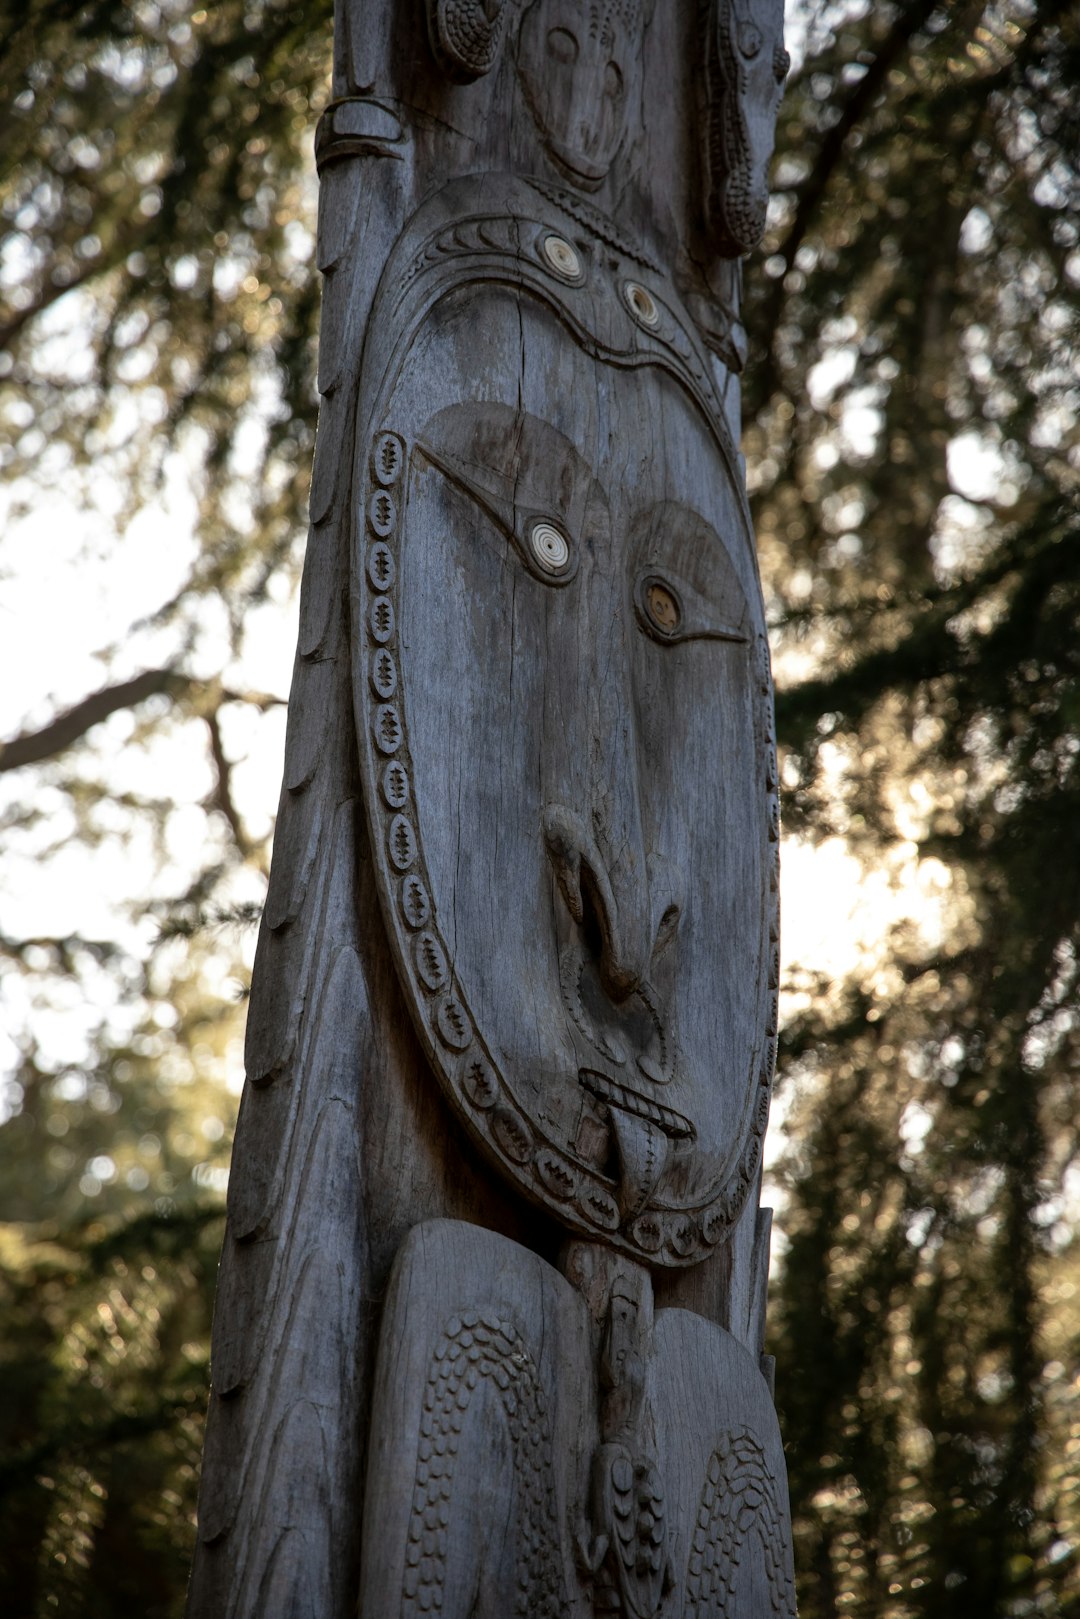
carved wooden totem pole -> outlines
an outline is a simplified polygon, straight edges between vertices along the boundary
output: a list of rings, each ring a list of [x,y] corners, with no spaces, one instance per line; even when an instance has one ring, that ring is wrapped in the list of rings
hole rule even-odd
[[[728,1616],[781,1619],[795,1612],[785,1469],[762,1343],[770,1214],[757,1205],[777,1027],[777,802],[769,655],[739,453],[739,260],[762,234],[773,125],[785,71],[780,0],[340,0],[334,95],[319,128],[322,406],[280,820],[256,969],[213,1352],[213,1381],[191,1619],[344,1619],[439,1613],[446,1619]]]

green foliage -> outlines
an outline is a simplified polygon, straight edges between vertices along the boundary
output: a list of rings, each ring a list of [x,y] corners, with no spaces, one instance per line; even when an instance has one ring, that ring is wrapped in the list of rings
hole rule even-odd
[[[103,1616],[129,1610],[162,1619],[177,1612],[186,1581],[205,1403],[210,1296],[223,1223],[217,1211],[194,1208],[181,1215],[146,1214],[125,1221],[85,1222],[52,1239],[14,1226],[0,1226],[0,1306],[6,1327],[0,1357],[5,1393],[0,1425],[0,1491],[4,1499],[0,1544],[5,1610],[13,1615],[51,1613]]]
[[[0,336],[8,366],[0,413],[9,476],[33,463],[39,476],[81,478],[104,469],[128,490],[128,512],[159,488],[164,456],[180,442],[199,470],[203,549],[183,596],[213,593],[226,603],[236,628],[294,539],[312,455],[318,288],[312,269],[313,172],[310,131],[327,93],[332,1],[230,0],[199,10],[181,0],[126,5],[110,0],[21,0],[2,9],[0,134],[9,171],[2,190],[4,298]],[[243,499],[228,490],[237,473],[237,442],[244,424],[259,442]],[[71,317],[48,326],[50,341],[35,341],[35,324],[63,300]]]
[[[835,839],[895,883],[918,879],[934,899],[836,983],[806,967],[788,976],[779,1097],[785,1144],[776,1170],[782,1240],[770,1323],[790,1469],[803,1619],[935,1619],[1063,1613],[1080,1607],[1080,1254],[1071,1224],[1080,1201],[1075,1091],[1080,960],[1080,411],[1080,30],[1074,10],[1052,1],[821,3],[799,12],[807,46],[782,108],[770,239],[747,273],[752,360],[746,381],[746,445],[774,637],[788,835],[823,850]],[[107,646],[108,684],[0,752],[0,825],[16,860],[55,864],[66,841],[152,860],[148,895],[123,894],[98,931],[0,937],[0,981],[14,1053],[0,1147],[0,1353],[9,1400],[0,1423],[0,1580],[16,1615],[180,1614],[190,1544],[212,1281],[252,919],[266,870],[268,837],[237,786],[252,729],[276,723],[277,697],[248,689],[246,626],[293,583],[313,434],[316,321],[311,131],[327,90],[331,5],[250,0],[206,6],[36,0],[0,6],[0,129],[8,162],[0,198],[0,466],[17,511],[60,480],[92,510],[110,480],[116,526],[167,492],[171,457],[198,494],[198,547],[153,616],[153,670]],[[160,762],[179,748],[195,784],[181,806]],[[64,1037],[72,1006],[96,1010]]]
[[[19,744],[0,752],[1,821],[10,886],[0,943],[5,1071],[0,1090],[0,1349],[6,1394],[0,1425],[0,1606],[11,1615],[180,1614],[190,1556],[207,1371],[210,1309],[233,1119],[251,936],[268,866],[268,818],[249,823],[235,779],[253,724],[280,714],[280,699],[252,689],[243,664],[251,611],[288,596],[295,575],[314,428],[318,288],[312,265],[314,189],[310,131],[328,91],[330,4],[134,4],[34,0],[0,7],[0,126],[6,163],[0,186],[0,465],[13,522],[59,489],[120,532],[140,508],[166,512],[177,483],[195,491],[199,541],[185,567],[165,558],[170,587],[145,624],[100,645],[106,683],[42,726],[32,713]],[[72,885],[71,845],[84,849],[81,883],[96,920],[51,930],[14,927],[16,871],[40,869],[43,895]]]

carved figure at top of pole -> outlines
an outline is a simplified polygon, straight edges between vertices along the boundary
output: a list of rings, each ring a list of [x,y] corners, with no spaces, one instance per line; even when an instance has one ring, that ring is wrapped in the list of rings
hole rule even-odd
[[[539,148],[557,179],[580,194],[598,193],[619,168],[619,182],[653,192],[650,207],[670,264],[675,261],[693,313],[711,347],[731,370],[740,371],[745,361],[745,337],[738,319],[738,293],[731,261],[754,250],[764,233],[768,199],[768,168],[773,149],[777,113],[790,60],[783,44],[783,0],[712,0],[700,9],[698,56],[694,63],[704,115],[697,120],[696,159],[687,150],[683,173],[696,172],[697,196],[675,197],[668,178],[658,178],[651,155],[642,169],[642,68],[655,0],[427,0],[429,30],[434,52],[449,79],[465,84],[490,75],[505,57],[531,118]],[[676,230],[680,243],[668,241],[672,217],[682,215]],[[664,92],[655,82],[644,98]],[[529,163],[538,175],[545,165]]]

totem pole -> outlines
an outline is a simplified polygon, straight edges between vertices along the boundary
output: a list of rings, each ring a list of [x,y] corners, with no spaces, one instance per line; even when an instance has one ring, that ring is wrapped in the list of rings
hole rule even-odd
[[[322,402],[281,808],[250,1006],[247,1060],[219,1291],[191,1619],[375,1619],[438,1612],[446,1619],[732,1616],[781,1619],[794,1613],[787,1489],[763,1335],[770,1213],[758,1204],[777,1024],[777,793],[769,656],[737,435],[744,342],[738,261],[762,235],[773,124],[787,66],[778,0],[339,0],[332,102],[319,125]]]

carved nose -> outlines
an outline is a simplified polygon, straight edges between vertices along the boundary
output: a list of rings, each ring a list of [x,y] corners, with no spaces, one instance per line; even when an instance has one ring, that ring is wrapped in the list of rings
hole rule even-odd
[[[596,840],[580,816],[563,805],[552,804],[544,812],[544,841],[569,912],[591,943],[605,990],[616,1003],[625,999],[640,985],[654,956],[666,947],[676,932],[681,906],[681,886],[673,867],[656,855],[646,858],[640,844],[636,852],[623,847],[615,858],[605,859]]]

